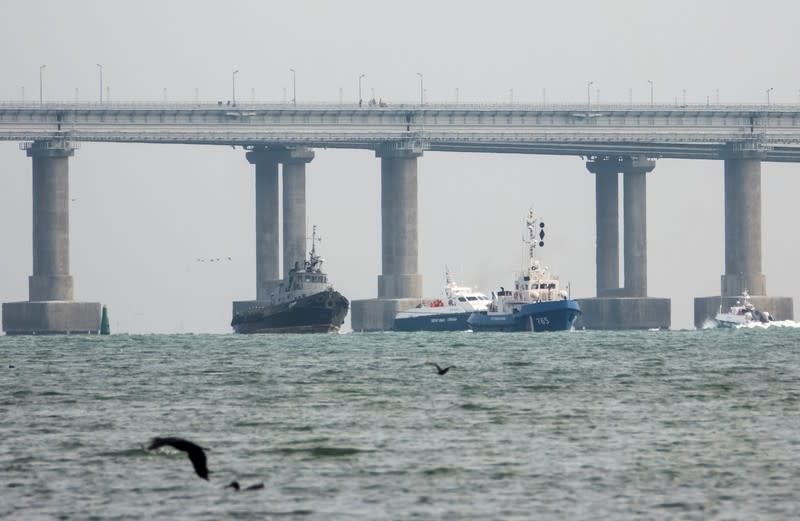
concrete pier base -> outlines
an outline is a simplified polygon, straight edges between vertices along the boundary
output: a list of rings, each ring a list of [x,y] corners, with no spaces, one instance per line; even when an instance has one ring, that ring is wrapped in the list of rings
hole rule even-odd
[[[702,328],[713,319],[720,309],[727,311],[741,299],[736,297],[708,296],[710,297],[696,297],[694,300],[694,324],[696,328]],[[750,296],[749,301],[759,310],[769,312],[771,316],[777,320],[794,320],[793,305],[793,298],[787,297]]]
[[[101,318],[101,304],[92,302],[46,301],[7,302],[2,304],[3,330],[7,335],[79,334],[99,334]]]
[[[412,308],[421,302],[420,298],[380,298],[376,299],[355,300],[351,302],[351,326],[354,332],[388,331],[392,330],[394,319],[397,313]]]
[[[628,330],[669,329],[671,324],[671,306],[670,299],[650,297],[626,297],[622,298],[596,298],[576,299],[583,313],[575,323],[575,329],[611,330]]]

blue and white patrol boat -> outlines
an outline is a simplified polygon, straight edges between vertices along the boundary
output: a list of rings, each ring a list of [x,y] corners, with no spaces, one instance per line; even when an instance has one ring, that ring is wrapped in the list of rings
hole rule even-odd
[[[467,321],[471,329],[476,332],[488,331],[507,332],[528,331],[533,332],[570,330],[581,311],[577,301],[570,299],[567,291],[561,289],[558,277],[552,274],[548,266],[543,265],[536,257],[535,248],[544,246],[544,222],[536,218],[531,209],[524,222],[528,233],[524,241],[527,246],[527,258],[526,267],[518,274],[513,291],[501,287],[499,291],[492,293],[492,299],[486,311],[472,313]]]
[[[393,330],[398,331],[461,331],[470,329],[467,320],[473,312],[486,310],[491,300],[484,294],[469,287],[459,286],[455,283],[447,267],[445,267],[445,282],[444,297],[422,302],[415,307],[401,312],[396,315],[393,326]]]

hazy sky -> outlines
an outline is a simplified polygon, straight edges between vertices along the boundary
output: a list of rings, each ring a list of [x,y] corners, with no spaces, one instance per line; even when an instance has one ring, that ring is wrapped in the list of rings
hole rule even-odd
[[[691,103],[763,102],[770,87],[772,103],[798,103],[800,92],[798,5],[795,1],[621,1],[365,2],[34,1],[6,2],[0,22],[0,100],[39,99],[39,66],[43,64],[43,95],[46,100],[98,100],[100,63],[111,100],[230,100],[232,71],[237,69],[238,100],[280,101],[291,96],[291,67],[297,71],[297,104],[311,101],[356,102],[359,75],[364,73],[363,92],[391,102],[418,100],[420,71],[429,102],[462,102],[541,102],[584,102],[588,81],[593,81],[592,98],[601,102],[649,102],[651,79],[656,103],[686,99]],[[107,303],[114,332],[230,332],[231,302],[255,297],[254,172],[240,148],[83,143],[70,162],[70,261],[77,300]],[[530,206],[547,222],[548,240],[541,257],[573,288],[573,298],[595,295],[594,180],[579,157],[427,153],[419,161],[420,268],[427,297],[441,294],[445,263],[451,267],[459,282],[487,291],[512,283],[521,258],[522,219]],[[672,328],[692,328],[694,296],[719,295],[724,262],[722,161],[660,160],[648,179],[648,295],[672,298]],[[319,224],[327,270],[334,285],[350,299],[375,298],[380,267],[380,161],[369,151],[319,150],[307,169],[308,224]],[[797,239],[800,164],[763,163],[763,265],[769,295],[791,297],[800,306],[800,249]],[[0,302],[27,300],[31,261],[31,164],[16,142],[0,142]]]

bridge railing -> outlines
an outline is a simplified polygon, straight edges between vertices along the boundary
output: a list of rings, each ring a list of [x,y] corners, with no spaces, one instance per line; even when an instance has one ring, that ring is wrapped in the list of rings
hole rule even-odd
[[[261,109],[294,111],[317,110],[348,110],[371,111],[416,110],[434,111],[449,110],[479,110],[543,111],[622,112],[628,111],[645,112],[683,111],[692,112],[723,112],[746,111],[773,112],[800,112],[800,103],[774,103],[678,104],[642,104],[620,103],[595,104],[577,103],[531,103],[513,102],[453,103],[443,102],[422,104],[411,102],[388,103],[384,106],[360,106],[356,104],[321,101],[294,104],[290,103],[265,101],[232,103],[228,102],[179,100],[166,102],[147,100],[91,101],[49,100],[41,102],[34,100],[0,100],[0,109],[44,109],[48,110],[65,109],[112,110],[139,109],[180,110],[197,109],[210,110],[249,109],[256,110]]]

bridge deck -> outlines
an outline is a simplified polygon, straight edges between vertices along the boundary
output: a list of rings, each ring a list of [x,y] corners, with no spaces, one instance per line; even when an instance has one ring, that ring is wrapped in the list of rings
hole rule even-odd
[[[297,106],[281,104],[154,104],[0,103],[0,140],[28,141],[47,140],[261,146],[305,146],[325,148],[375,149],[387,143],[433,151],[546,154],[590,156],[623,155],[676,158],[720,159],[730,152],[753,152],[766,161],[800,161],[800,106],[541,106],[399,105],[383,107],[359,107],[336,105]]]

